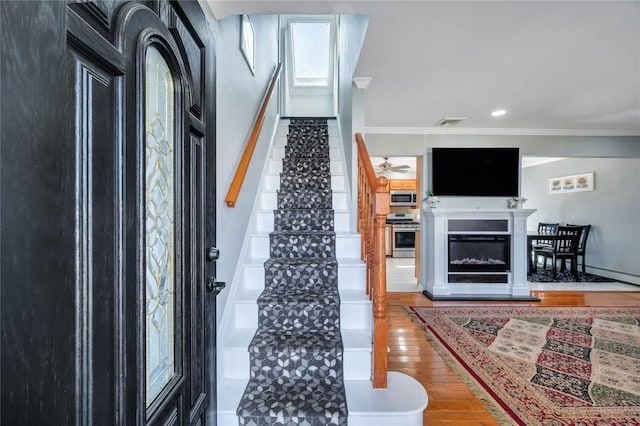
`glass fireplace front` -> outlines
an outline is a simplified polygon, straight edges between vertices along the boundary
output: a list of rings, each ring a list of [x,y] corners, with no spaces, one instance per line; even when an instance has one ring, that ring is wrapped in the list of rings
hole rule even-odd
[[[453,235],[449,235],[448,244],[448,252],[449,272],[505,272],[510,271],[510,235],[488,235],[466,234],[457,234]]]

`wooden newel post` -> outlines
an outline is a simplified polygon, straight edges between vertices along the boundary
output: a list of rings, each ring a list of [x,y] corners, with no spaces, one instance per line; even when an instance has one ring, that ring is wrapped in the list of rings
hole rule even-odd
[[[383,177],[378,177],[374,203],[375,215],[374,227],[375,231],[374,254],[374,280],[373,303],[374,332],[373,345],[373,388],[387,388],[387,373],[388,327],[386,291],[386,268],[385,235],[386,219],[389,212],[389,193],[386,187],[387,179]]]

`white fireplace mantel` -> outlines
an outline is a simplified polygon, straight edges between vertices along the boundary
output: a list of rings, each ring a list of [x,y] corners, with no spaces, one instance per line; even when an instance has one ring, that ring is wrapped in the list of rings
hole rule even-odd
[[[531,297],[527,279],[527,266],[528,260],[526,250],[527,226],[527,218],[537,210],[533,209],[487,209],[455,208],[427,208],[422,211],[422,245],[425,249],[422,259],[422,285],[426,295],[434,300],[462,298],[466,299],[481,298],[501,298],[510,299]],[[449,281],[448,246],[449,234],[460,233],[449,229],[450,220],[461,221],[490,221],[498,221],[504,228],[497,231],[469,231],[468,234],[502,234],[511,236],[510,259],[511,269],[500,276],[503,282],[485,282],[486,278],[474,283],[475,274],[469,273],[464,283]]]

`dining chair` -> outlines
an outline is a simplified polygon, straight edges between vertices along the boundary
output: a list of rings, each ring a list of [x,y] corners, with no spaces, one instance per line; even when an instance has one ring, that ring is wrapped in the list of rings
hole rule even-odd
[[[590,232],[591,225],[583,225],[567,224],[567,226],[573,226],[580,227],[581,231],[578,243],[577,255],[582,257],[582,273],[586,272],[585,264],[586,266],[585,256],[587,239]]]
[[[561,270],[565,271],[565,261],[571,261],[571,273],[576,279],[578,278],[577,263],[577,255],[578,243],[581,231],[581,227],[571,226],[558,226],[556,236],[551,247],[543,247],[533,250],[535,256],[543,256],[545,259],[545,269],[547,257],[552,260],[552,273],[554,280],[557,276],[557,261],[561,260]],[[536,268],[535,263],[533,268]]]
[[[540,235],[556,235],[559,223],[549,223],[539,222],[537,232]],[[532,250],[534,251],[537,249],[552,247],[554,242],[551,240],[536,240],[535,244],[532,245]],[[538,263],[537,262],[537,256],[533,253],[534,259],[534,264]],[[544,267],[546,268],[546,257]]]

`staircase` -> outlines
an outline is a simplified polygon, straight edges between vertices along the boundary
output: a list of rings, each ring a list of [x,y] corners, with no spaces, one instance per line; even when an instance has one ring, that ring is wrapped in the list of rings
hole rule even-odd
[[[399,373],[389,373],[389,389],[373,390],[371,386],[371,304],[365,293],[365,270],[360,258],[360,236],[350,231],[348,202],[338,128],[335,121],[282,120],[276,134],[255,215],[255,229],[247,246],[242,271],[237,281],[228,323],[222,320],[219,344],[220,371],[218,375],[218,425],[269,425],[273,424],[334,425],[422,425],[422,411],[426,405],[426,394],[421,386],[412,379]]]

